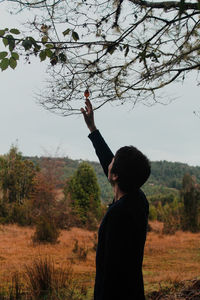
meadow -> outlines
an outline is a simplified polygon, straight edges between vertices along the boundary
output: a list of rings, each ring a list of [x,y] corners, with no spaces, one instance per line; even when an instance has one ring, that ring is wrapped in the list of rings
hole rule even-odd
[[[31,238],[34,232],[34,228],[26,227],[20,227],[16,225],[0,225],[0,288],[2,289],[12,281],[13,275],[17,273],[22,277],[26,269],[32,266],[33,262],[36,260],[47,257],[53,260],[56,268],[69,268],[69,265],[73,270],[73,277],[79,286],[84,286],[88,292],[87,299],[91,299],[92,291],[94,283],[95,271],[95,255],[96,237],[94,232],[78,228],[72,228],[70,231],[62,230],[58,243],[53,245],[49,244],[34,245]],[[162,235],[162,223],[156,222],[150,222],[153,230],[148,233],[145,251],[143,268],[144,280],[146,294],[157,291],[169,288],[187,280],[198,279],[200,275],[200,233],[192,233],[179,231],[172,235]]]

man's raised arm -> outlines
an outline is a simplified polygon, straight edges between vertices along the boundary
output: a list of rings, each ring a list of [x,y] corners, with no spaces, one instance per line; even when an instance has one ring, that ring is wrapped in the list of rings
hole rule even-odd
[[[108,175],[108,167],[112,160],[114,156],[112,152],[97,129],[94,120],[94,112],[92,106],[92,105],[89,99],[86,99],[85,104],[85,109],[81,107],[81,111],[84,117],[85,122],[90,131],[89,137],[92,142],[102,167],[107,177]]]

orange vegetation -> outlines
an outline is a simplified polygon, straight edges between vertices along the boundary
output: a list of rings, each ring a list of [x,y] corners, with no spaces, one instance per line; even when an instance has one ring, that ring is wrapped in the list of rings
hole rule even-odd
[[[70,263],[73,265],[74,273],[78,281],[82,282],[85,281],[92,287],[94,283],[95,269],[95,251],[93,250],[94,242],[94,233],[82,229],[74,228],[69,231],[63,230],[59,239],[60,243],[53,245],[40,245],[34,246],[30,237],[34,234],[34,229],[25,227],[19,227],[15,225],[8,225],[4,226],[0,226],[0,283],[2,284],[10,279],[15,270],[23,274],[25,265],[31,264],[33,260],[42,257],[50,256],[58,267]],[[145,291],[158,290],[160,286],[166,286],[187,279],[197,278],[200,274],[200,233],[196,234],[179,232],[171,236],[161,235],[161,223],[152,223],[153,231],[148,234],[145,250],[144,265],[143,269],[145,286]],[[79,246],[89,250],[86,261],[80,259],[77,254],[72,252],[76,240],[78,240]]]
[[[54,245],[47,244],[33,245],[31,237],[34,233],[34,229],[25,227],[19,227],[16,225],[9,225],[5,226],[0,226],[0,281],[1,285],[5,282],[9,281],[14,272],[24,273],[25,265],[31,264],[34,259],[45,257],[51,257],[58,267],[68,265],[69,263],[73,265],[74,272],[79,281],[87,281],[92,285],[94,280],[95,270],[95,251],[93,250],[94,242],[94,233],[82,229],[74,228],[69,231],[62,231],[59,239],[59,243]],[[88,253],[86,261],[80,259],[76,253],[73,253],[74,244],[76,239],[78,240],[80,246],[88,250]]]
[[[152,224],[153,232],[148,233],[147,241],[146,243],[144,260],[143,267],[144,280],[145,284],[146,290],[150,291],[154,290],[158,290],[162,287],[177,283],[186,280],[196,278],[200,278],[200,233],[194,233],[178,231],[175,235],[163,235],[161,232],[161,225],[159,229],[159,224],[162,224],[157,222]]]

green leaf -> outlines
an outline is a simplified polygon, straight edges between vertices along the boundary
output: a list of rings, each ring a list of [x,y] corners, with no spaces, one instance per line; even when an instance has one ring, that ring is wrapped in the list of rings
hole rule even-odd
[[[13,51],[13,50],[15,47],[15,40],[13,36],[11,35],[6,35],[4,39],[3,38],[3,42],[5,46],[9,45],[9,50],[12,51]]]
[[[46,55],[46,50],[42,50],[39,55],[41,61],[44,61],[46,59],[47,53]]]
[[[22,46],[23,46],[25,50],[30,50],[33,44],[33,42],[29,39],[27,39],[22,42]]]
[[[53,56],[53,52],[49,49],[46,49],[45,52],[46,52],[46,56],[50,58]]]
[[[20,34],[20,31],[18,29],[14,28],[10,30],[10,33],[18,35],[16,34]]]
[[[77,32],[73,31],[72,34],[72,36],[75,41],[79,40],[79,36]]]
[[[10,40],[9,43],[9,50],[12,51],[14,50],[15,46],[15,40],[13,39],[14,40]]]
[[[0,68],[2,69],[2,71],[7,69],[9,65],[9,59],[8,58],[4,58],[4,60],[3,58],[0,64]]]
[[[66,29],[63,33],[64,36],[68,35],[70,33],[71,29],[67,28],[69,29]]]
[[[3,38],[3,42],[5,46],[5,48],[8,44],[8,39],[7,38]]]
[[[34,44],[34,52],[36,53],[40,51],[41,47],[40,45],[36,44]]]
[[[46,35],[42,37],[42,42],[45,43],[48,41],[48,35],[47,37]]]
[[[3,36],[5,34],[5,30],[0,30],[0,36]]]
[[[12,69],[15,69],[17,65],[17,62],[12,56],[9,60],[9,64]]]
[[[36,40],[32,37],[30,37],[32,36],[28,37],[28,41],[29,40],[33,43],[31,44],[36,44]]]
[[[0,59],[4,59],[8,54],[8,52],[0,52]]]
[[[19,60],[19,57],[18,53],[14,52],[12,52],[11,55],[15,60]]]
[[[46,44],[46,46],[45,44],[46,48],[50,49],[54,48],[54,45],[52,44]]]

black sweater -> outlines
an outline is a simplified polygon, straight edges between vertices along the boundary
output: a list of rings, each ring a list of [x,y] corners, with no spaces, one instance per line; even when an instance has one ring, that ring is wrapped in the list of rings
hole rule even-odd
[[[99,228],[98,239],[98,244],[96,256],[96,275],[94,293],[94,300],[144,300],[144,289],[142,271],[142,265],[147,228],[149,207],[148,202],[144,194],[141,190],[137,190],[122,197],[111,205],[105,215]],[[98,130],[96,130],[89,135],[106,176],[108,175],[108,167],[114,155],[109,148]]]

